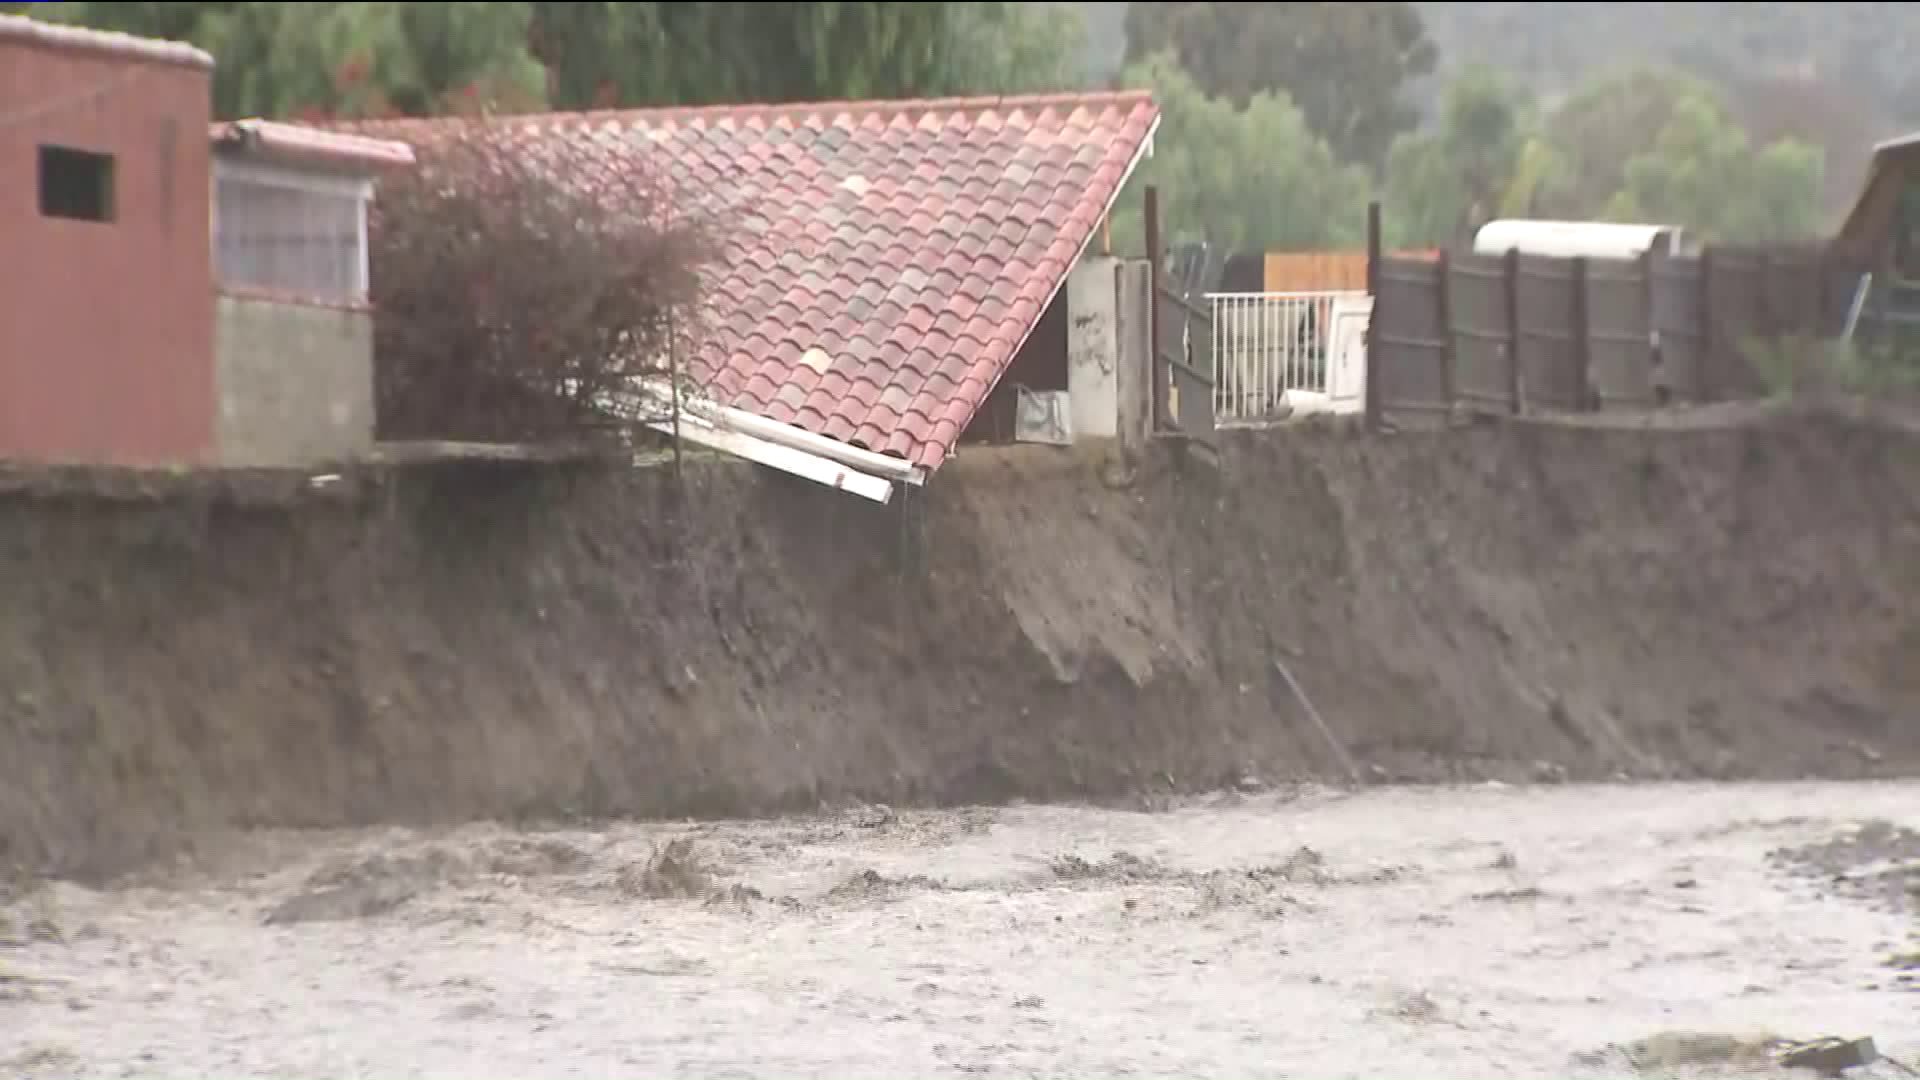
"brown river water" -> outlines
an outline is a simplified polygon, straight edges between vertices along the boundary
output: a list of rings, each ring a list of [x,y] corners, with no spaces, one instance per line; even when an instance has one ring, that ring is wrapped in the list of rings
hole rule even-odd
[[[769,1077],[1598,1077],[1739,1070],[1738,1052],[1653,1055],[1648,1046],[1715,1046],[1662,1033],[1722,1033],[1748,1040],[1870,1034],[1892,1056],[1919,1059],[1920,783],[1810,784],[1257,791],[1130,809],[1029,806],[897,813],[879,806],[778,821],[254,833],[102,891],[57,882],[11,890],[0,919],[0,1075],[31,1077]]]

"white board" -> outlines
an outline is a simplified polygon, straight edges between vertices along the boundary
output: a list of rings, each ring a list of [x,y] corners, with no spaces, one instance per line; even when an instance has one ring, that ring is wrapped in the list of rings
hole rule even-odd
[[[1336,414],[1364,412],[1367,374],[1367,335],[1374,298],[1363,294],[1348,294],[1335,297],[1332,304],[1329,336],[1328,409]]]
[[[1017,442],[1040,443],[1065,446],[1073,443],[1073,430],[1069,393],[1065,391],[1035,391],[1019,386],[1017,392],[1014,437]]]

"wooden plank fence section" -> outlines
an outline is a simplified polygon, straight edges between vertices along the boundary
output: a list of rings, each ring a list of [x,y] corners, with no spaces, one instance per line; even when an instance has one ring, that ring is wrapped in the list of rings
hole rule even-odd
[[[1539,407],[1562,411],[1579,410],[1585,397],[1575,385],[1581,365],[1574,330],[1578,314],[1575,298],[1575,260],[1522,256],[1519,261],[1518,299],[1519,309],[1519,339],[1516,344],[1522,395],[1522,408]]]
[[[1454,399],[1488,411],[1509,412],[1514,409],[1511,347],[1512,319],[1507,288],[1506,259],[1466,254],[1449,257],[1448,320],[1452,332],[1454,355]]]
[[[1649,258],[1630,263],[1600,261],[1587,263],[1586,293],[1588,326],[1587,339],[1589,381],[1600,408],[1649,408],[1657,404],[1651,355],[1652,330],[1651,318]]]
[[[1163,385],[1157,388],[1166,404],[1166,416],[1159,429],[1164,434],[1177,434],[1209,442],[1215,434],[1215,381],[1212,369],[1213,345],[1213,324],[1210,311],[1163,285],[1156,289],[1158,340],[1155,349]]]
[[[1364,249],[1336,250],[1269,252],[1264,254],[1263,291],[1273,293],[1347,291],[1361,291],[1367,288],[1367,255]],[[1440,251],[1420,249],[1393,252],[1393,256],[1433,262],[1441,256]]]
[[[1756,397],[1765,391],[1759,374],[1745,361],[1742,351],[1748,337],[1769,338],[1775,336],[1776,321],[1765,303],[1763,281],[1764,265],[1750,254],[1723,249],[1714,251],[1704,285],[1708,325],[1707,386],[1714,397],[1722,399]]]
[[[1367,263],[1365,250],[1332,250],[1308,252],[1269,252],[1265,254],[1263,287],[1266,292],[1313,292],[1335,290],[1363,290],[1366,286]]]
[[[1384,407],[1401,411],[1445,412],[1451,409],[1444,372],[1449,333],[1446,314],[1442,311],[1442,263],[1415,259],[1389,258],[1382,261],[1378,277],[1374,320],[1368,348],[1368,380],[1379,379],[1378,395]],[[1391,322],[1381,322],[1377,313],[1384,307],[1395,315]]]
[[[1654,337],[1656,380],[1656,392],[1666,399],[1680,401],[1703,401],[1709,399],[1705,374],[1707,339],[1701,295],[1701,261],[1693,259],[1666,259],[1654,261],[1649,268],[1650,281],[1651,327]]]
[[[1817,250],[1714,249],[1699,256],[1672,257],[1654,253],[1633,261],[1505,255],[1443,254],[1437,261],[1399,256],[1381,259],[1368,364],[1382,413],[1564,411],[1653,408],[1668,402],[1704,402],[1761,396],[1767,389],[1749,353],[1755,345],[1789,337],[1829,335],[1842,324],[1858,275],[1830,266]]]

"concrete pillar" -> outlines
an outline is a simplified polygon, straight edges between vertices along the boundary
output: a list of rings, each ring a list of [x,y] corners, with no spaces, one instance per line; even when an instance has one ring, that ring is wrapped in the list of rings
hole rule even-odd
[[[1104,256],[1083,257],[1067,280],[1068,354],[1068,383],[1072,428],[1076,440],[1115,439],[1120,431],[1119,349],[1116,328],[1116,259]]]
[[[1130,259],[1116,265],[1114,288],[1118,303],[1115,322],[1119,427],[1118,438],[1122,453],[1131,456],[1143,451],[1149,439],[1153,372],[1150,307],[1152,290],[1148,265],[1143,259]]]

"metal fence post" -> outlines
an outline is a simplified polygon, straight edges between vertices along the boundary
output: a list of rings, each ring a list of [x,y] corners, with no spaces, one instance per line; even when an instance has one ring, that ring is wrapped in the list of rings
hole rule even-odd
[[[1655,312],[1655,284],[1654,251],[1650,248],[1641,254],[1636,263],[1640,276],[1640,291],[1646,323],[1645,358],[1646,387],[1655,405],[1665,405],[1657,386],[1665,377],[1663,355],[1660,350],[1659,333]]]
[[[1368,203],[1366,224],[1367,264],[1367,291],[1372,304],[1366,335],[1367,370],[1364,392],[1365,422],[1370,429],[1379,430],[1382,426],[1380,377],[1382,370],[1376,347],[1380,337],[1376,332],[1383,314],[1379,293],[1382,265],[1381,203],[1377,200]]]
[[[1699,261],[1699,307],[1701,323],[1701,343],[1696,375],[1697,389],[1701,401],[1710,402],[1716,399],[1714,374],[1717,363],[1718,335],[1716,331],[1713,297],[1715,289],[1714,248],[1708,247],[1702,251]]]
[[[1165,431],[1171,428],[1169,412],[1169,382],[1171,375],[1162,358],[1160,285],[1162,274],[1162,258],[1157,185],[1147,185],[1144,195],[1144,223],[1146,254],[1149,265],[1147,322],[1152,393],[1152,424],[1155,431]]]
[[[1522,324],[1520,302],[1520,287],[1521,267],[1519,250],[1511,247],[1504,256],[1504,284],[1507,308],[1508,356],[1509,363],[1507,373],[1511,412],[1517,416],[1522,410],[1522,381],[1521,377],[1522,347]]]
[[[1456,405],[1456,344],[1451,315],[1451,277],[1449,252],[1443,247],[1438,253],[1436,303],[1438,311],[1438,325],[1441,335],[1441,373],[1442,395],[1445,408],[1444,416],[1450,417]]]
[[[1585,256],[1577,256],[1572,260],[1573,290],[1572,323],[1571,330],[1575,348],[1575,411],[1592,411],[1591,350],[1588,303],[1588,262]]]

